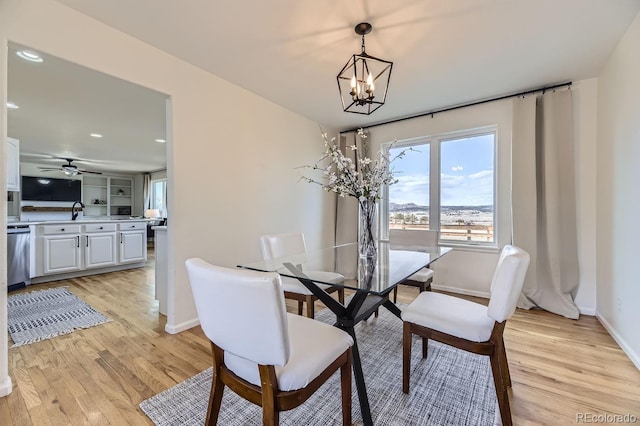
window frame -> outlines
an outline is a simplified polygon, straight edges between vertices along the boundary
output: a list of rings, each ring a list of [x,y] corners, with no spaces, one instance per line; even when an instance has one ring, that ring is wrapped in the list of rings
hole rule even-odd
[[[441,133],[432,135],[387,142],[381,144],[381,150],[388,155],[391,148],[401,148],[428,144],[430,149],[429,156],[429,223],[430,229],[439,231],[441,227],[441,152],[440,147],[443,142],[493,134],[493,242],[473,241],[463,241],[443,239],[439,236],[439,244],[452,247],[486,249],[496,249],[499,245],[500,226],[498,226],[499,196],[498,188],[499,176],[499,145],[498,124],[480,127]],[[388,240],[389,230],[389,185],[385,185],[382,189],[382,198],[380,202],[379,226],[381,239]]]

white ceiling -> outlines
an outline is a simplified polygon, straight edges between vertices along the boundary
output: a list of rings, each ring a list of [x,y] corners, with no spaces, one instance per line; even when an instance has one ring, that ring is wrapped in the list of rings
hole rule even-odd
[[[355,1],[333,0],[316,1],[274,0],[267,1],[195,0],[184,2],[169,0],[57,0],[62,3],[326,126],[341,129],[358,127],[441,108],[567,81],[595,77],[640,8],[639,0],[366,0]],[[394,62],[387,103],[369,117],[342,112],[335,76],[352,54],[360,52],[360,39],[352,29],[360,21],[370,22],[375,28],[366,38],[367,53]],[[69,140],[68,152],[79,157],[112,162],[117,141],[102,153],[82,152],[61,128],[59,138]],[[113,101],[125,117],[132,117],[126,107],[136,105],[133,96],[125,102]],[[154,139],[156,134],[120,135],[119,141]],[[74,123],[84,122],[84,109],[71,116]],[[110,92],[94,92],[93,100],[106,98]],[[80,133],[95,131],[92,120]],[[65,92],[70,100],[84,90]],[[9,129],[13,128],[13,112],[9,112]],[[42,115],[35,115],[30,121],[39,123]],[[61,155],[59,151],[49,150],[42,153]],[[119,152],[125,152],[131,145],[126,143]],[[10,92],[12,96],[12,73],[10,69]],[[104,134],[112,131],[106,123]]]
[[[14,53],[24,47],[10,43],[8,61],[8,100],[18,105],[20,109],[8,109],[8,135],[20,140],[21,161],[49,166],[60,166],[67,163],[60,158],[75,158],[74,164],[81,169],[106,172],[129,173],[160,170],[166,167],[166,144],[155,142],[157,138],[165,139],[166,95],[153,91],[40,52],[44,62],[34,63],[20,58]],[[101,139],[91,137],[91,133],[103,134]]]

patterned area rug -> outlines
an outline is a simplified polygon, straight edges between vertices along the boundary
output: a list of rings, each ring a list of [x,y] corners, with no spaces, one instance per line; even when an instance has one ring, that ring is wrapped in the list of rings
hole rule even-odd
[[[112,321],[78,298],[65,287],[61,287],[8,296],[8,330],[15,347],[24,345],[48,339],[61,335],[70,333],[78,329],[87,328]]]
[[[471,354],[429,340],[429,356],[425,361],[421,357],[421,342],[414,337],[410,391],[406,396],[401,390],[402,322],[385,309],[380,309],[380,316],[358,324],[356,331],[374,425],[471,425],[494,425],[497,403],[488,357]],[[140,408],[157,425],[202,425],[205,418],[213,370],[209,369],[141,403]],[[339,373],[337,373],[307,401],[295,409],[280,414],[280,425],[308,425],[321,426],[342,424]],[[244,400],[225,387],[218,425],[261,425],[261,408]],[[353,425],[363,425],[355,385],[353,380]],[[316,319],[333,324],[332,313],[326,309],[316,315]]]

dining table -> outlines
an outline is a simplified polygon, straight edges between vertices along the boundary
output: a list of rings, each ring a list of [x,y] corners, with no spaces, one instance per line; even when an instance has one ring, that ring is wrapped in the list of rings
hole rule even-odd
[[[389,299],[390,292],[399,284],[421,269],[448,253],[451,249],[446,247],[402,246],[380,241],[377,248],[377,255],[370,257],[360,256],[357,243],[343,244],[274,259],[243,263],[236,266],[241,268],[265,272],[276,272],[283,276],[297,279],[336,315],[335,326],[347,332],[353,339],[353,370],[360,407],[364,425],[373,425],[372,418],[360,356],[354,327],[360,322],[369,318],[382,306],[400,319],[402,310]],[[321,288],[318,284],[324,284],[351,290],[353,294],[342,304]],[[318,280],[329,274],[313,274],[317,271],[334,272],[344,276],[344,281],[338,284]]]

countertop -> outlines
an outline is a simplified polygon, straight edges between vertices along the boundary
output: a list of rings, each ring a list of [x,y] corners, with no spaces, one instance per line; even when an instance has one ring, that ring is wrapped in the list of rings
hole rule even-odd
[[[70,220],[58,220],[36,221],[30,221],[22,222],[18,221],[14,222],[7,222],[7,226],[21,226],[51,224],[83,224],[100,223],[111,222],[115,223],[128,222],[147,222],[147,219],[141,218],[132,219],[126,218],[128,219],[79,219],[74,221]]]

